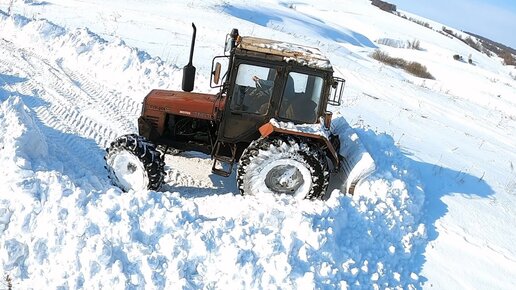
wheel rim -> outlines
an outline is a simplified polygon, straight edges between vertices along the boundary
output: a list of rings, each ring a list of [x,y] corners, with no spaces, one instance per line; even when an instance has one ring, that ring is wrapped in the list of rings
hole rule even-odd
[[[309,171],[304,164],[296,160],[288,159],[282,159],[273,161],[265,166],[261,171],[261,175],[266,188],[272,193],[279,194],[285,194],[292,195],[296,197],[304,198],[310,191],[312,184],[310,171]]]
[[[303,177],[301,173],[297,167],[290,165],[278,165],[273,168],[266,174],[265,181],[266,186],[274,192],[288,194],[293,194],[304,182]]]
[[[148,188],[148,181],[149,183],[147,172],[144,167],[141,161],[133,154],[128,151],[123,150],[114,155],[107,162],[110,167],[110,170],[113,174],[118,184],[123,190],[127,191],[131,189],[136,191],[140,190],[144,190]]]

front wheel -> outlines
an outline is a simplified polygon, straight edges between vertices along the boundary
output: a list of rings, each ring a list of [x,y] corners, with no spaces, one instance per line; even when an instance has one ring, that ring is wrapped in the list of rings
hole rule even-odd
[[[245,195],[270,194],[288,194],[301,199],[305,198],[314,199],[323,197],[328,186],[329,174],[325,154],[318,146],[312,145],[304,139],[291,136],[270,138],[263,138],[253,141],[243,153],[240,159],[237,175],[237,184],[241,193]]]
[[[105,158],[109,176],[113,183],[124,191],[132,190],[137,191],[150,189],[155,190],[159,188],[164,178],[164,163],[162,155],[150,141],[143,137],[135,134],[128,134],[117,138],[106,151]]]

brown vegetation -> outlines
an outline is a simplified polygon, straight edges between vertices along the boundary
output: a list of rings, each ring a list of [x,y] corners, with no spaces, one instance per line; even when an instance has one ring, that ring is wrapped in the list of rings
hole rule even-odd
[[[426,66],[423,65],[417,62],[408,62],[406,66],[405,65],[404,70],[414,75],[422,78],[431,79],[435,79],[427,70]]]
[[[506,51],[502,53],[501,56],[504,61],[504,64],[507,65],[512,65],[516,66],[516,60],[512,54],[510,52]]]
[[[417,62],[408,62],[401,58],[397,58],[389,56],[388,54],[379,50],[375,50],[371,55],[371,57],[381,62],[394,67],[401,68],[410,73],[418,77],[429,79],[436,79],[427,71],[427,67]]]

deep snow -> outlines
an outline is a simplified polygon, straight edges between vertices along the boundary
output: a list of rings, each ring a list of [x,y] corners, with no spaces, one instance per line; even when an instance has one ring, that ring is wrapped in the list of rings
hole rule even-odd
[[[0,255],[3,275],[11,275],[15,288],[70,288],[105,289],[292,288],[361,288],[512,289],[516,282],[515,214],[516,188],[516,81],[514,68],[501,66],[500,59],[485,56],[457,41],[372,7],[367,0],[327,4],[309,1],[290,3],[281,2],[185,1],[135,1],[76,1],[16,2],[12,10],[35,18],[44,17],[54,22],[0,14]],[[336,130],[350,137],[349,123],[377,164],[375,172],[360,184],[359,194],[346,196],[335,189],[328,201],[309,201],[267,196],[239,197],[234,175],[226,179],[209,174],[210,158],[191,152],[168,157],[168,175],[162,192],[147,191],[125,194],[109,184],[104,167],[104,148],[119,135],[135,132],[142,99],[151,88],[180,88],[181,69],[186,64],[192,20],[199,27],[194,63],[198,69],[195,91],[207,91],[211,57],[222,53],[224,35],[237,26],[242,34],[288,41],[318,47],[331,61],[338,75],[347,79],[344,105],[332,108]],[[423,80],[378,63],[368,56],[377,46],[393,55],[424,63],[437,80]],[[423,51],[379,45],[377,39],[420,40]],[[451,56],[472,54],[475,65],[454,61]]]

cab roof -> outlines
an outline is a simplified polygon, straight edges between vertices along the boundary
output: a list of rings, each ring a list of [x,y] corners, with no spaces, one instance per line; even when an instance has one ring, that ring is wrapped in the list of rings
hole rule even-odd
[[[333,70],[330,61],[321,53],[319,49],[311,47],[290,43],[267,39],[247,36],[244,36],[239,38],[238,46],[242,49],[252,51],[271,54],[283,57],[283,60],[287,62],[297,62],[298,64],[314,68],[326,70]]]

